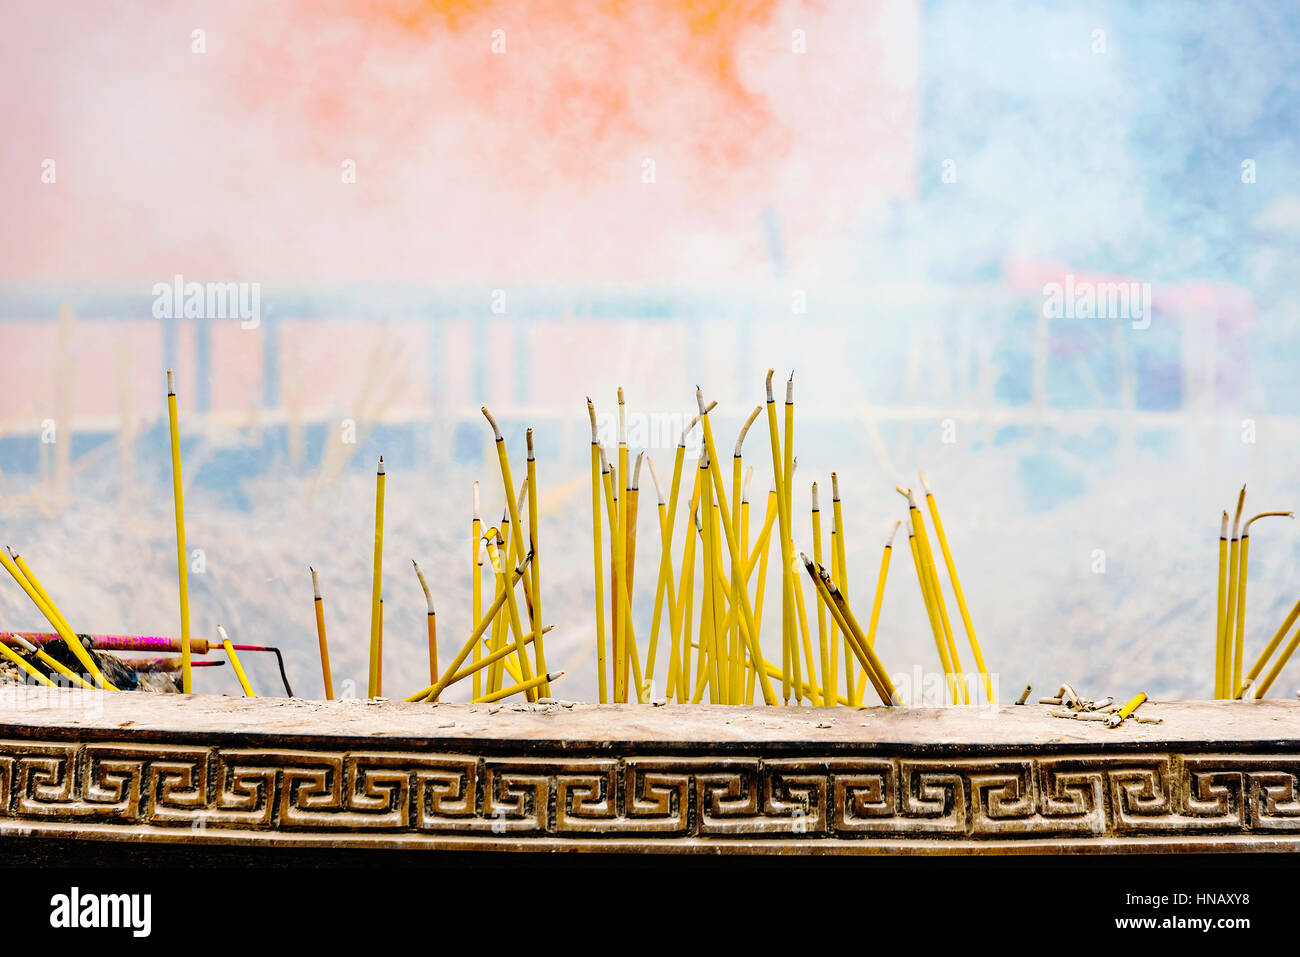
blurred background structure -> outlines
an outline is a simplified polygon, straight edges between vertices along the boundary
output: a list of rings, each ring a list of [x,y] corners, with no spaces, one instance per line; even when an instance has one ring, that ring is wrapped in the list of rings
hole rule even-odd
[[[666,466],[699,382],[718,401],[723,436],[760,400],[765,369],[796,373],[802,491],[837,468],[845,488],[853,592],[870,594],[881,537],[904,506],[892,487],[926,468],[935,484],[986,654],[1007,685],[1073,683],[1086,693],[1208,696],[1218,517],[1245,480],[1256,508],[1292,508],[1300,498],[1300,322],[1294,264],[1299,247],[1300,10],[1294,4],[730,3],[535,3],[339,2],[121,12],[86,3],[18,6],[0,37],[0,374],[0,529],[29,555],[75,627],[92,632],[175,630],[163,369],[179,373],[197,633],[237,625],[237,640],[282,644],[308,694],[316,677],[307,563],[322,571],[340,679],[363,675],[370,477],[377,454],[390,463],[390,669],[419,678],[423,605],[407,557],[441,570],[450,635],[468,623],[469,482],[483,481],[487,520],[501,503],[481,404],[493,408],[521,456],[524,426],[538,434],[556,645],[570,658],[569,697],[590,697],[590,560],[579,544],[587,517],[585,395],[609,414],[623,385],[643,445]],[[1257,533],[1248,612],[1251,648],[1259,646],[1298,595],[1296,531],[1282,523]],[[157,318],[155,285],[185,282],[257,284],[257,318]],[[891,582],[881,627],[888,662],[936,668],[914,578],[904,564]],[[1105,290],[1128,284],[1149,294],[1148,314],[1048,315],[1053,285]],[[39,625],[15,589],[0,587],[0,628]],[[754,440],[756,502],[770,473]],[[201,680],[233,692],[233,677],[212,671]]]

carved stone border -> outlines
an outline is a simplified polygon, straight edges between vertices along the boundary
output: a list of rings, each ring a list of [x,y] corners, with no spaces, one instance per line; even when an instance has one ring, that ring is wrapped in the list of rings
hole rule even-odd
[[[520,756],[474,754],[471,746],[434,752],[310,746],[265,750],[186,742],[0,740],[0,838],[27,835],[176,843],[344,847],[813,854],[913,853],[936,854],[1155,851],[1300,851],[1300,753],[1093,753],[1037,755],[1018,751],[953,758],[870,752],[796,755],[676,755],[588,753],[522,747]]]

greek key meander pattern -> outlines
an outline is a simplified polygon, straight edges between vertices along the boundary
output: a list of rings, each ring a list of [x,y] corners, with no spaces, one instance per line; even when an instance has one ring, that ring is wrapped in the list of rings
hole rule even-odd
[[[128,743],[50,743],[0,740],[0,825],[39,821],[139,827],[232,829],[241,831],[426,835],[467,834],[638,840],[781,838],[813,841],[1061,838],[1300,834],[1300,754],[1245,755],[1151,754],[971,758],[855,757],[589,757],[557,756],[484,758],[470,754],[372,751],[258,750]]]

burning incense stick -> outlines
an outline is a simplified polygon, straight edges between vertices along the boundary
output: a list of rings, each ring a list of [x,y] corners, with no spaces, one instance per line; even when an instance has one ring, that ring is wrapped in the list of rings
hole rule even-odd
[[[1228,585],[1225,608],[1223,616],[1224,640],[1224,654],[1220,662],[1220,679],[1224,697],[1231,697],[1235,690],[1232,677],[1232,651],[1234,644],[1235,615],[1240,543],[1239,538],[1240,523],[1247,486],[1243,485],[1238,498],[1232,529],[1229,548],[1228,575]]]
[[[964,626],[986,694],[986,699],[989,704],[996,704],[991,682],[963,593],[934,496],[923,471],[919,475],[924,490],[929,512],[932,520]]]
[[[368,697],[375,698],[381,694],[382,644],[381,602],[382,556],[384,516],[385,471],[383,457],[379,456],[377,467],[375,499],[370,636],[370,653],[368,675]]]
[[[788,704],[792,687],[793,673],[790,658],[793,645],[792,594],[789,584],[793,558],[790,533],[789,497],[786,493],[785,467],[781,447],[772,382],[775,370],[769,369],[766,378],[766,406],[773,471],[777,487],[778,515],[778,530],[780,541],[782,566],[782,698]]]
[[[192,694],[189,600],[187,573],[188,562],[185,533],[182,473],[177,401],[174,385],[174,370],[167,370],[166,375],[175,519],[182,650],[182,694]],[[98,681],[102,682],[102,676],[96,676]]]
[[[1257,514],[1244,523],[1240,543],[1237,602],[1235,624],[1235,638],[1233,652],[1231,697],[1240,698],[1245,689],[1242,682],[1242,662],[1245,628],[1246,599],[1250,527],[1256,520],[1267,517],[1284,517],[1293,518],[1294,514],[1289,511],[1270,511]]]
[[[332,674],[329,659],[323,605],[318,576],[314,569],[309,565],[313,585],[315,617],[321,661],[325,700],[333,700]]]
[[[436,681],[439,674],[435,608],[430,589],[426,580],[417,562],[413,559],[412,564],[426,599],[427,609],[427,626],[429,657],[430,679],[431,683]]]
[[[558,671],[527,680],[507,688],[502,689],[491,694],[474,699],[474,703],[488,703],[503,699],[519,693],[534,695],[528,700],[535,700],[535,689],[557,680],[564,675],[565,671]]]
[[[245,696],[249,698],[257,697],[254,693],[234,647],[231,642],[222,624],[217,624],[216,628],[223,648],[226,653]]]
[[[493,430],[495,446],[502,479],[503,493],[506,499],[511,522],[515,532],[514,551],[517,561],[522,562],[527,553],[524,541],[523,530],[518,501],[514,494],[514,485],[505,441],[497,422],[485,405],[481,410]],[[532,616],[530,583],[532,567],[525,567],[525,598],[529,605],[529,615]]]
[[[1225,645],[1225,631],[1224,627],[1226,604],[1228,549],[1228,513],[1225,509],[1222,513],[1218,552],[1218,591],[1217,595],[1214,694],[1215,699],[1221,699],[1225,696],[1223,684],[1223,663],[1226,652]]]
[[[527,454],[526,465],[526,483],[529,518],[528,528],[529,550],[533,557],[530,579],[531,587],[531,599],[530,604],[533,629],[533,648],[537,672],[545,676],[547,672],[543,641],[544,630],[542,625],[539,539],[537,479],[535,453],[532,428],[528,428],[525,433]],[[544,682],[539,693],[544,697],[550,697],[550,688]]]

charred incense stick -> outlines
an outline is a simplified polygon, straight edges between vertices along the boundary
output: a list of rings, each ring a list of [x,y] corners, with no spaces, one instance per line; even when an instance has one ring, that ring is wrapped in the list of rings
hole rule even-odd
[[[381,694],[382,644],[381,603],[382,557],[384,518],[385,469],[382,455],[377,463],[374,521],[374,533],[372,567],[372,584],[370,638],[370,652],[368,676],[368,698],[375,698]]]
[[[104,676],[77,636],[72,632],[61,615],[46,602],[28,579],[4,550],[0,550],[0,562],[19,585],[42,614],[68,646],[100,687],[110,690],[117,690]]]
[[[14,651],[5,643],[0,642],[0,654],[10,660],[40,684],[50,687],[55,687],[54,683],[43,673]],[[19,641],[30,651],[35,651],[35,646],[23,639]]]
[[[249,698],[257,697],[254,693],[234,647],[230,641],[229,637],[224,628],[220,623],[216,627],[222,645],[235,672],[237,678],[245,696]]]
[[[436,681],[439,674],[435,607],[428,584],[417,562],[413,559],[412,564],[426,599],[427,609],[427,626],[429,657],[430,679],[431,683]]]
[[[886,584],[888,571],[892,556],[892,545],[897,532],[902,523],[901,520],[895,522],[882,551],[882,556],[869,624],[866,636],[867,646],[873,648]],[[865,689],[865,674],[860,679],[856,696],[856,700],[861,700]]]
[[[963,623],[985,691],[987,704],[996,704],[991,682],[963,593],[934,496],[923,471],[919,475],[924,490],[929,512],[931,516]]]
[[[1218,590],[1217,597],[1214,690],[1214,699],[1221,699],[1225,696],[1223,684],[1223,663],[1226,652],[1225,645],[1225,631],[1224,627],[1226,604],[1228,549],[1228,513],[1225,509],[1222,513],[1218,552]]]
[[[326,700],[333,700],[332,676],[329,658],[322,598],[317,574],[313,568],[309,566],[313,584],[315,616],[317,631],[325,696]]]
[[[518,501],[514,494],[514,485],[505,441],[497,422],[485,405],[481,410],[493,430],[495,443],[502,480],[503,493],[506,499],[512,525],[515,530],[514,550],[517,561],[522,563],[527,553],[524,541],[523,530]],[[528,614],[532,617],[530,581],[533,569],[530,561],[525,568],[525,598],[529,605]]]
[[[167,391],[176,535],[182,651],[182,694],[192,693],[189,605],[187,572],[188,560],[185,536],[182,473],[177,401],[174,385],[174,371],[167,370]],[[102,683],[102,675],[96,678]]]
[[[1235,638],[1233,651],[1232,670],[1233,677],[1231,689],[1233,698],[1240,698],[1245,690],[1242,680],[1242,662],[1245,628],[1246,599],[1250,525],[1260,518],[1271,517],[1295,517],[1291,511],[1270,511],[1256,514],[1244,524],[1241,536],[1238,577],[1238,587],[1235,626]]]
[[[22,557],[15,549],[7,547],[15,565],[23,575],[44,604],[69,633],[75,634],[62,613]],[[59,662],[37,646],[33,646],[36,655],[44,664],[81,687],[89,689],[93,687],[63,664]],[[82,663],[93,666],[95,664],[78,639],[71,648]],[[88,669],[88,673],[93,677],[95,672]]]
[[[825,602],[829,612],[835,617],[844,633],[850,636],[851,648],[884,704],[892,706],[902,703],[887,671],[873,649],[867,646],[860,628],[841,592],[824,568],[815,567],[806,555],[801,553],[799,557],[813,582],[820,599]]]

